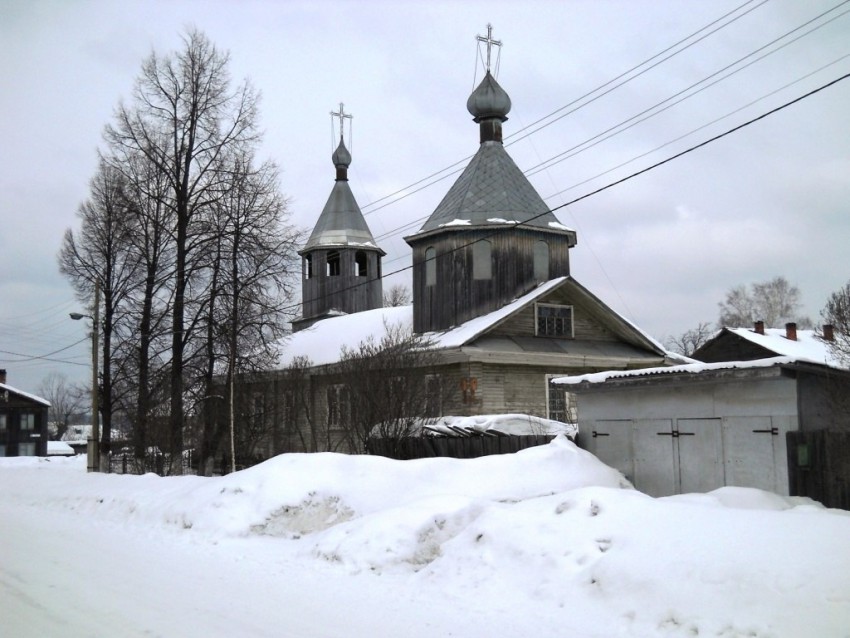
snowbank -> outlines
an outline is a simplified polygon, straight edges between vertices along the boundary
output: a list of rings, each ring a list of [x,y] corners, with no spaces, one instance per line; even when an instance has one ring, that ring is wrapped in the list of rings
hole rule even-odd
[[[252,623],[251,635],[345,636],[350,635],[462,636],[680,636],[847,637],[850,613],[850,513],[826,509],[807,499],[781,497],[754,489],[736,488],[656,499],[632,489],[622,476],[561,436],[549,444],[513,454],[467,460],[443,459],[396,461],[379,457],[326,454],[279,456],[255,467],[221,478],[98,475],[85,473],[85,459],[0,459],[0,512],[5,526],[43,518],[45,529],[78,527],[67,546],[77,552],[92,534],[102,539],[96,551],[124,556],[134,571],[116,571],[115,588],[156,590],[161,584],[167,596],[146,590],[147,605],[155,605],[156,618],[183,618],[186,609],[226,606]],[[211,602],[167,583],[154,555],[132,559],[125,536],[168,557],[169,564],[193,560],[209,565],[207,574],[196,574],[197,562],[181,566],[195,577],[263,584],[246,590],[210,589]],[[25,588],[44,574],[44,592],[56,581],[55,555],[39,566],[41,535],[11,535],[32,544],[24,561],[15,550],[0,556],[0,575],[14,562],[14,572],[35,571],[6,585],[25,589],[12,602],[38,594]],[[371,612],[346,607],[344,614],[299,617],[328,587],[336,591],[334,602],[364,598],[374,602]],[[210,625],[198,614],[191,635],[223,635],[236,624]],[[125,620],[105,635],[136,635]],[[50,600],[50,614],[62,614],[66,596]],[[320,578],[321,589],[299,589],[296,583]],[[296,622],[297,633],[275,633],[286,622]],[[288,603],[278,610],[282,587]],[[123,614],[137,614],[130,601]],[[14,607],[16,622],[27,616]]]

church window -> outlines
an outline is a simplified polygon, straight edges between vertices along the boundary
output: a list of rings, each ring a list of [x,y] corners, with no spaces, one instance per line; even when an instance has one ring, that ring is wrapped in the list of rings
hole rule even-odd
[[[0,414],[0,431],[5,431],[7,428],[7,415],[5,414]]]
[[[442,415],[442,382],[440,377],[436,375],[428,375],[426,378],[425,390],[426,388],[425,399],[424,412],[423,416],[428,417],[438,417]]]
[[[484,280],[492,278],[492,247],[491,242],[484,240],[474,242],[472,251],[473,255],[473,278],[477,280]]]
[[[337,251],[332,251],[327,254],[327,276],[339,276],[341,273],[341,266],[340,253]]]
[[[355,254],[355,266],[356,276],[361,277],[368,277],[368,256],[366,252],[362,251],[357,251]]]
[[[425,249],[425,282],[426,286],[431,286],[436,284],[436,250],[432,245]]]
[[[544,241],[537,241],[534,246],[533,253],[534,280],[540,282],[549,280],[549,245]]]
[[[313,276],[313,262],[312,255],[306,255],[304,259],[304,279],[311,279]]]
[[[327,407],[327,424],[329,428],[339,429],[345,427],[348,423],[350,416],[350,401],[348,388],[342,384],[328,386],[326,391]]]
[[[572,306],[539,303],[535,304],[536,326],[536,332],[537,336],[541,336],[565,338],[573,338],[573,310]]]

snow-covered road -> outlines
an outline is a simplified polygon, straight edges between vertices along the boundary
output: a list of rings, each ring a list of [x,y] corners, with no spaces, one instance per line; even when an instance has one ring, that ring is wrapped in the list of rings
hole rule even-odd
[[[715,636],[726,638],[849,638],[850,629],[850,513],[825,509],[805,499],[789,499],[756,490],[729,487],[709,494],[655,499],[625,487],[621,476],[563,438],[551,444],[512,455],[471,460],[431,459],[404,462],[328,454],[281,456],[253,468],[221,478],[87,475],[83,459],[0,459],[0,636],[19,637],[341,637],[510,637]]]

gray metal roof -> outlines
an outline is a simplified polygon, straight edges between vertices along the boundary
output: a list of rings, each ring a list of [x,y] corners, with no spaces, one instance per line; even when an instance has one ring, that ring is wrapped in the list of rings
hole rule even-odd
[[[305,246],[300,252],[304,252],[316,248],[341,246],[370,248],[385,253],[378,247],[343,173],[343,178],[336,180],[323,210]],[[339,145],[331,158],[338,168],[347,168],[352,158],[341,140]]]
[[[499,220],[510,222],[528,222],[529,226],[558,231],[567,229],[560,225],[557,219],[525,176],[508,154],[500,142],[488,141],[481,144],[478,151],[469,164],[422,227],[419,232],[429,231],[458,220],[468,221],[470,225],[491,226]]]

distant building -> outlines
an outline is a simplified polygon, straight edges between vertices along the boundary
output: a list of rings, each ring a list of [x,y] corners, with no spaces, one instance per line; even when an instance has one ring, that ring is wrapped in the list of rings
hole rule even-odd
[[[47,456],[49,402],[42,398],[15,388],[6,383],[7,371],[0,368],[0,457],[19,456]]]

